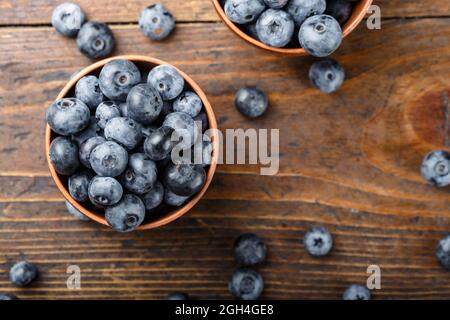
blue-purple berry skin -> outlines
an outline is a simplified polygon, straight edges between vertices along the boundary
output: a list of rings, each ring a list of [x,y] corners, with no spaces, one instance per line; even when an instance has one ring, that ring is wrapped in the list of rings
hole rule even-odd
[[[107,141],[95,147],[92,151],[90,155],[90,161],[91,167],[99,176],[110,177],[114,177],[118,176],[126,169],[128,162],[128,152],[121,146],[115,142],[111,141]]]
[[[91,59],[103,58],[109,55],[113,51],[115,44],[114,36],[110,28],[105,23],[97,22],[90,21],[85,23],[81,28],[78,33],[77,40],[77,46],[80,51],[86,56]]]
[[[342,30],[337,20],[329,15],[317,15],[308,18],[301,26],[299,32],[299,36],[298,36],[301,47],[308,53],[317,57],[325,57],[330,55],[339,48],[343,37]]]
[[[370,300],[371,296],[370,292],[367,288],[360,285],[353,284],[344,291],[342,299],[345,300]]]
[[[187,294],[180,292],[172,292],[174,293],[169,293],[167,296],[167,300],[189,300],[189,296]]]
[[[142,153],[136,153],[129,156],[129,160],[128,165],[121,177],[121,181],[123,186],[129,191],[135,194],[143,194],[147,192],[152,188],[156,181],[158,176],[157,168],[155,162],[151,160],[148,156]]]
[[[436,150],[429,153],[424,159],[422,163],[421,170],[422,177],[430,184],[437,187],[445,187],[450,185],[450,153],[446,151],[442,150]]]
[[[314,62],[311,66],[309,72],[309,78],[312,85],[317,88],[321,91],[327,93],[331,93],[336,91],[340,88],[343,83],[345,79],[345,73],[344,69],[337,61],[327,58]]]
[[[84,202],[89,199],[88,192],[89,185],[94,175],[91,171],[83,170],[69,177],[68,182],[68,189],[70,194],[76,201],[80,202]]]
[[[140,196],[142,201],[143,201],[145,208],[148,211],[157,208],[163,202],[164,198],[164,188],[162,184],[158,181],[156,181],[152,187],[145,193]]]
[[[11,267],[9,274],[11,282],[15,285],[19,287],[25,287],[31,284],[35,280],[37,279],[39,273],[37,267],[33,264],[26,261],[20,261]]]
[[[450,235],[447,235],[439,241],[436,250],[436,257],[438,261],[445,270],[450,271]]]
[[[282,10],[274,9],[268,9],[260,15],[257,21],[256,25],[256,29],[257,35],[259,40],[268,45],[272,47],[283,47],[290,43],[294,33],[295,25],[294,21],[290,15],[286,12]]]
[[[159,161],[167,158],[172,150],[174,143],[172,140],[172,135],[174,130],[169,127],[163,126],[158,128],[151,133],[145,140],[144,145],[144,151],[149,158],[155,161]]]
[[[290,0],[264,0],[264,3],[269,7],[273,9],[280,9],[284,7],[288,2]]]
[[[78,143],[78,145],[80,145],[90,138],[98,136],[101,132],[101,128],[98,125],[95,116],[91,116],[89,122],[88,126],[83,130],[77,133],[72,135],[72,139]]]
[[[238,24],[246,24],[256,20],[259,16],[266,8],[265,4],[263,0],[227,0],[224,5],[224,9],[225,13],[230,20]]]
[[[120,201],[122,197],[123,193],[123,189],[120,183],[115,179],[111,177],[107,177],[96,176],[92,180],[89,186],[88,192],[90,201],[95,205],[100,206],[109,206],[114,205]]]
[[[53,131],[60,135],[67,136],[78,133],[84,129],[89,125],[90,117],[90,111],[87,105],[83,102],[75,98],[63,98],[54,102],[47,108],[46,115],[46,119],[48,124]]]
[[[179,136],[183,138],[183,142],[180,142],[183,148],[192,146],[197,139],[199,135],[195,125],[194,119],[190,115],[183,112],[174,112],[167,115],[163,122],[163,126],[169,127],[176,131]]]
[[[0,301],[6,301],[19,300],[19,298],[13,294],[0,294]]]
[[[99,104],[95,112],[95,117],[98,125],[101,129],[105,128],[108,121],[112,119],[117,117],[121,117],[120,109],[119,108],[114,102],[110,101],[106,101]]]
[[[266,94],[260,88],[256,87],[244,87],[239,90],[236,95],[235,100],[235,105],[238,111],[245,116],[251,118],[256,118],[262,116],[266,111],[268,107],[268,99]]]
[[[327,0],[327,7],[325,13],[326,14],[334,17],[341,25],[345,24],[351,16],[353,7],[351,2],[347,0]]]
[[[183,112],[188,114],[192,117],[196,117],[202,109],[203,105],[202,101],[199,96],[195,93],[191,91],[186,91],[182,93],[178,97],[173,103],[173,110],[176,112]]]
[[[158,91],[154,87],[150,85],[145,83],[141,83],[132,88],[128,95],[127,100],[127,104],[128,116],[133,119],[140,122],[142,124],[147,125],[153,123],[159,116],[162,110],[163,106],[163,101]]]
[[[62,175],[73,175],[80,166],[78,145],[73,141],[67,138],[63,137],[56,137],[52,142],[50,146],[50,160],[56,172]]]
[[[108,121],[105,127],[104,133],[107,140],[113,140],[117,142],[123,146],[128,150],[132,150],[137,147],[142,140],[142,127],[139,123],[134,120],[130,118],[117,117]]]
[[[66,208],[69,214],[70,214],[77,219],[83,221],[90,221],[90,219],[79,211],[67,201],[65,201]]]
[[[166,38],[171,34],[175,27],[176,22],[173,16],[167,8],[161,4],[157,3],[159,4],[154,4],[147,7],[142,11],[139,20],[139,26],[142,31],[146,36],[152,40],[157,41],[162,40]]]
[[[326,9],[326,0],[290,0],[284,9],[291,15],[297,26],[301,26],[309,16],[319,15],[324,13]]]
[[[62,3],[56,7],[53,11],[51,20],[52,24],[56,31],[63,35],[67,37],[75,37],[78,33],[82,26],[86,20],[86,16],[84,12],[77,4],[71,3]]]
[[[100,73],[99,78],[100,87],[104,95],[113,101],[125,101],[131,89],[141,81],[141,73],[135,64],[129,60],[121,59],[117,59],[109,62],[103,67]]]
[[[178,207],[183,205],[189,198],[190,197],[184,196],[180,196],[172,192],[170,189],[166,188],[164,190],[164,203],[169,206]]]
[[[144,204],[140,198],[135,195],[129,194],[125,194],[122,199],[119,203],[113,206],[107,207],[105,211],[105,215],[107,223],[116,231],[121,232],[129,232],[133,231],[139,227],[144,220],[145,216],[145,208]]]
[[[88,106],[92,113],[96,110],[97,106],[104,100],[104,97],[100,87],[98,78],[95,76],[89,75],[80,79],[77,83],[75,89],[75,94],[76,98],[82,101]]]
[[[159,93],[163,100],[172,100],[179,96],[182,92],[184,88],[184,79],[178,71],[173,67],[169,65],[159,65],[151,70],[148,75],[147,83],[154,87]]]
[[[256,235],[252,233],[246,233],[239,236],[236,240],[233,246],[234,256],[238,263],[244,266],[251,266],[255,265],[260,264],[265,261],[267,253],[267,249],[264,243],[261,238]]]
[[[90,156],[93,149],[97,146],[107,141],[104,138],[100,136],[96,136],[88,139],[81,144],[79,148],[79,158],[81,162],[86,168],[90,169],[92,168],[90,162]]]
[[[240,268],[233,273],[231,278],[229,282],[229,289],[232,295],[236,298],[244,300],[257,300],[261,295],[263,291],[264,287],[264,282],[262,277],[259,273],[252,269],[246,268]]]
[[[200,191],[204,184],[206,180],[206,173],[203,167],[197,165],[183,164],[169,164],[164,173],[163,178],[163,182],[166,187],[176,194],[182,196],[189,197],[195,194]]]
[[[311,256],[318,257],[322,257],[327,255],[331,251],[333,244],[333,240],[331,235],[325,228],[321,227],[314,227],[305,234],[303,241],[304,246],[306,250]]]
[[[199,121],[201,124],[201,128],[203,134],[209,127],[209,124],[208,117],[206,113],[207,112],[201,111],[194,119],[194,121],[198,123]]]

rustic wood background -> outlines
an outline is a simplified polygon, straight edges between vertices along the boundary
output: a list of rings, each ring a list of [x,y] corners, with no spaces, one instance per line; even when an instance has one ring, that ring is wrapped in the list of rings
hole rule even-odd
[[[44,111],[71,75],[91,63],[75,48],[75,42],[57,35],[49,23],[52,9],[61,1],[1,1],[0,9],[0,292],[14,292],[22,299],[145,299],[164,298],[169,291],[184,291],[196,299],[228,299],[227,281],[235,266],[231,253],[233,239],[242,232],[255,232],[266,240],[269,252],[268,262],[258,269],[264,277],[266,285],[263,297],[277,299],[339,299],[343,290],[351,283],[365,283],[367,265],[378,264],[382,271],[382,289],[372,293],[375,299],[408,298],[415,299],[450,298],[450,274],[443,271],[434,258],[435,243],[450,229],[450,192],[427,186],[420,177],[418,168],[425,153],[434,148],[440,148],[449,141],[450,49],[450,4],[448,0],[381,0],[374,2],[382,8],[382,30],[370,31],[362,25],[348,37],[335,56],[345,67],[349,79],[337,94],[325,95],[309,87],[306,70],[314,59],[307,57],[285,57],[271,54],[252,47],[235,36],[221,23],[208,0],[163,1],[179,20],[177,30],[167,42],[155,43],[145,38],[136,25],[138,14],[150,2],[134,0],[115,2],[78,0],[90,18],[111,23],[118,45],[116,54],[144,54],[164,59],[183,69],[202,86],[216,111],[220,128],[281,128],[281,171],[274,177],[261,177],[256,166],[220,166],[213,183],[205,198],[185,217],[165,228],[141,233],[118,234],[94,224],[78,221],[66,214],[63,200],[49,177],[44,155]],[[263,119],[247,121],[234,110],[233,97],[238,87],[255,83],[270,93],[271,109]],[[323,260],[308,257],[300,242],[305,230],[318,223],[325,226],[334,234],[335,244],[332,254]],[[16,289],[10,285],[7,273],[11,265],[21,258],[39,264],[42,276],[29,289]],[[82,289],[77,291],[66,289],[66,267],[72,264],[80,265],[82,272]]]

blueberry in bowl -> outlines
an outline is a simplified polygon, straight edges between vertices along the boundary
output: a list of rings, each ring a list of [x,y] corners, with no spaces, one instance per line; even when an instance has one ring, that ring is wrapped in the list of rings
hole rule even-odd
[[[52,178],[70,207],[91,220],[109,227],[118,232],[127,232],[157,228],[176,220],[190,210],[204,195],[215,173],[218,155],[217,125],[213,110],[201,88],[185,73],[163,61],[146,56],[128,55],[102,60],[87,67],[70,80],[47,109],[46,116],[47,123],[45,136],[46,156]],[[200,144],[202,162],[198,163],[193,162],[194,156],[182,157],[186,150],[196,152]],[[175,157],[180,149],[181,158]],[[213,129],[203,134],[206,128]]]

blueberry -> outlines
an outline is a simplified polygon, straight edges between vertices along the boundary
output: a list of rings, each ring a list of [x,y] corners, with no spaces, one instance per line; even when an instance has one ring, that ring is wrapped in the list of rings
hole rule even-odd
[[[183,138],[183,142],[181,142],[183,147],[189,147],[194,144],[198,137],[198,132],[193,119],[190,115],[182,112],[173,112],[168,115],[164,120],[163,125],[171,128],[178,133],[179,136]]]
[[[104,132],[106,140],[113,140],[117,142],[129,150],[136,148],[142,140],[142,129],[141,125],[137,122],[130,118],[120,117],[110,119],[107,123]]]
[[[179,95],[180,95],[184,88],[184,79],[180,74],[174,67],[167,65],[159,65],[151,70],[148,75],[147,82],[155,88],[160,94],[163,100],[170,100],[175,99]]]
[[[235,259],[243,266],[250,266],[262,263],[266,259],[267,250],[265,245],[261,238],[256,235],[252,233],[246,233],[239,236],[235,241],[233,250]]]
[[[185,164],[180,164],[176,165],[172,164],[169,164],[164,173],[163,179],[164,185],[177,195],[189,197],[195,194],[200,191],[204,184],[206,180],[206,175],[205,171],[201,166]]]
[[[105,96],[114,101],[118,100],[121,101],[125,101],[131,89],[141,81],[141,73],[135,64],[130,61],[122,59],[116,59],[107,63],[102,69],[99,76],[100,88]]]
[[[64,175],[72,175],[77,170],[80,165],[78,154],[79,152],[77,144],[69,139],[64,137],[56,137],[52,142],[50,146],[50,159],[53,166],[57,173]]]
[[[347,288],[343,294],[343,300],[370,300],[371,296],[369,290],[365,287],[358,285],[354,284]]]
[[[83,130],[76,134],[72,135],[72,139],[78,143],[78,145],[80,145],[90,138],[95,137],[99,134],[100,134],[101,130],[98,125],[95,116],[91,116],[89,122],[88,126]]]
[[[169,293],[167,296],[167,300],[189,300],[189,296],[187,294],[179,292],[172,292],[174,293]]]
[[[0,301],[17,300],[19,300],[18,297],[13,294],[0,294]]]
[[[108,177],[115,177],[120,175],[126,168],[128,161],[128,154],[126,150],[121,146],[115,142],[111,141],[107,141],[95,147],[92,151],[90,155],[90,163],[92,168],[98,175]]]
[[[89,107],[92,112],[94,112],[99,104],[103,101],[104,97],[99,85],[99,81],[97,77],[90,75],[82,78],[77,82],[75,89],[75,94],[76,98],[85,103]]]
[[[289,0],[264,0],[265,4],[269,7],[273,9],[280,9],[286,5]]]
[[[84,170],[69,177],[68,182],[68,187],[70,195],[78,202],[84,202],[89,199],[88,192],[89,185],[93,177],[93,175],[90,171]]]
[[[103,137],[99,136],[96,136],[88,139],[80,145],[79,150],[79,158],[81,162],[85,167],[90,169],[92,168],[90,162],[90,156],[93,149],[97,146],[107,141]]]
[[[268,99],[266,95],[260,88],[256,87],[244,87],[239,90],[236,95],[235,100],[235,105],[238,111],[245,116],[252,118],[258,117],[264,114],[268,107]]]
[[[79,220],[84,221],[89,221],[90,219],[79,211],[67,201],[65,201],[65,203],[67,210],[69,213],[70,214]]]
[[[229,289],[232,295],[238,299],[247,300],[257,300],[261,295],[263,291],[264,286],[264,282],[262,276],[257,272],[251,269],[245,268],[240,268],[234,272],[229,283]]]
[[[85,23],[86,19],[85,13],[83,11],[79,6],[73,3],[63,3],[55,8],[52,14],[52,24],[56,31],[63,35],[67,37],[75,37],[78,33],[84,23]]]
[[[328,254],[331,249],[333,244],[333,240],[331,235],[325,228],[321,227],[314,227],[306,233],[303,240],[305,249],[310,255],[318,257],[324,256]]]
[[[90,200],[94,205],[103,207],[104,206],[109,206],[117,204],[121,200],[123,193],[123,189],[120,183],[116,179],[109,177],[105,177],[95,176],[92,180],[89,186],[89,190],[88,191]]]
[[[11,282],[15,285],[20,287],[24,287],[30,285],[38,276],[38,268],[33,264],[26,261],[22,261],[17,263],[11,268],[9,273]]]
[[[326,57],[333,53],[340,45],[342,41],[342,30],[338,22],[333,17],[326,15],[317,15],[309,18],[304,22],[300,28],[299,35],[299,41],[302,48],[311,55],[318,57]]]
[[[183,112],[188,114],[192,117],[196,117],[200,112],[203,106],[202,101],[198,95],[193,92],[189,91],[185,91],[174,101],[173,106],[173,110],[177,112]]]
[[[170,190],[166,188],[164,190],[164,203],[170,206],[173,206],[178,207],[184,204],[189,198],[190,197],[180,196],[174,193]]]
[[[158,91],[149,84],[141,83],[132,88],[128,95],[127,102],[128,116],[133,119],[143,124],[151,124],[157,119],[161,112],[163,105],[163,101]]]
[[[124,187],[130,191],[136,194],[143,194],[149,191],[157,180],[157,168],[155,163],[146,155],[142,153],[137,153],[130,155],[128,164],[127,168],[121,177],[121,181]]]
[[[450,271],[450,235],[448,235],[442,239],[438,242],[438,245],[436,251],[436,256],[438,260],[442,266],[445,270]]]
[[[285,8],[287,12],[291,15],[295,22],[296,26],[301,26],[308,17],[322,14],[326,9],[326,0],[290,0]]]
[[[134,195],[130,194],[125,194],[122,199],[119,203],[113,206],[106,208],[105,213],[106,220],[109,225],[115,230],[119,232],[129,232],[135,230],[143,221],[145,217],[145,206],[140,198]]]
[[[48,124],[53,131],[60,135],[67,136],[78,133],[84,129],[89,125],[90,117],[90,111],[86,104],[79,100],[74,98],[64,98],[54,102],[47,108],[46,115],[46,119]]]
[[[105,101],[107,102],[102,102],[97,108],[95,113],[95,117],[99,127],[103,129],[104,129],[108,121],[114,118],[122,116],[119,108],[114,102],[110,101]]]
[[[142,195],[141,194],[141,198],[147,211],[150,210],[157,208],[163,201],[164,197],[164,188],[162,184],[158,181],[157,180],[148,192]]]
[[[202,111],[202,112],[199,113],[194,119],[195,122],[201,122],[201,127],[202,133],[206,131],[209,127],[208,117],[206,113]]]
[[[432,185],[439,187],[445,187],[450,185],[450,153],[446,151],[440,150],[429,152],[425,158],[422,163],[421,170],[422,177]]]
[[[290,15],[286,12],[281,10],[275,9],[267,9],[258,19],[256,25],[256,29],[257,35],[259,40],[268,45],[274,47],[283,47],[290,43],[291,40],[294,33],[295,25],[294,21]]]
[[[121,102],[120,104],[119,102],[119,107],[120,113],[122,117],[128,117],[128,106],[126,102]]]
[[[163,126],[153,131],[145,140],[144,145],[144,151],[149,157],[151,159],[155,161],[159,161],[167,158],[170,154],[175,143],[171,140],[173,131],[174,131],[171,127]]]
[[[259,16],[266,8],[263,0],[228,0],[225,2],[224,9],[225,13],[230,20],[238,24],[244,24],[249,23],[257,19]]]
[[[169,36],[175,27],[175,20],[173,16],[163,5],[158,3],[153,5],[149,6],[142,11],[139,20],[139,24],[140,28],[145,35],[149,38],[153,40],[162,40]]]
[[[327,7],[325,13],[326,14],[332,16],[342,25],[349,19],[352,13],[352,3],[346,0],[327,0]]]
[[[321,91],[327,93],[331,93],[336,91],[340,88],[344,81],[345,77],[345,72],[343,68],[339,63],[331,59],[327,58],[314,62],[309,69],[309,79],[313,86],[317,88]]]
[[[79,32],[77,38],[77,46],[82,53],[86,56],[91,59],[96,59],[105,57],[113,51],[115,44],[114,36],[110,28],[106,24],[98,22],[86,22],[82,27]]]

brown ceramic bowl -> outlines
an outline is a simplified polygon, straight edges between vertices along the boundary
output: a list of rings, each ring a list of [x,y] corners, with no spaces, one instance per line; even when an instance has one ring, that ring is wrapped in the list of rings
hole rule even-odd
[[[261,42],[247,34],[236,24],[229,19],[226,15],[220,3],[220,0],[211,0],[218,14],[223,21],[227,26],[230,29],[241,38],[253,45],[262,49],[269,51],[283,54],[290,55],[298,56],[307,55],[306,51],[302,48],[277,48],[269,46]],[[342,28],[344,38],[351,33],[364,18],[369,7],[372,4],[373,0],[360,0],[354,7],[352,15]]]
[[[216,169],[218,156],[218,141],[217,132],[213,130],[211,138],[213,145],[213,151],[212,162],[207,171],[207,178],[202,190],[187,201],[182,207],[176,208],[172,211],[158,216],[146,218],[145,222],[136,230],[143,230],[156,228],[167,224],[177,219],[189,211],[203,196],[211,182]],[[73,96],[74,88],[78,80],[89,74],[98,75],[103,66],[108,62],[115,59],[126,59],[133,62],[142,70],[146,71],[158,65],[168,63],[151,57],[135,55],[125,55],[103,60],[93,64],[84,69],[74,76],[65,86],[59,94],[57,100],[69,96]],[[56,136],[47,124],[45,136],[45,148],[46,156],[51,175],[54,181],[66,200],[70,202],[75,208],[91,219],[103,225],[108,226],[103,212],[96,212],[92,208],[84,206],[72,198],[68,191],[67,182],[67,177],[57,174],[51,163],[49,156],[49,150],[51,142]],[[202,100],[208,119],[210,129],[217,129],[217,122],[212,108],[205,94],[202,90],[190,77],[180,70],[177,69],[183,77],[185,81],[185,86],[196,93]]]

